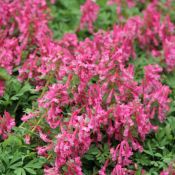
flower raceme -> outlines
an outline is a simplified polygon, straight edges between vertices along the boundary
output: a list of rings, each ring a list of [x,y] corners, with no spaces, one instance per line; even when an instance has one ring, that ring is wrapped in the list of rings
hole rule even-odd
[[[86,0],[85,5],[84,3],[81,7],[81,11],[82,15],[80,22],[80,29],[84,29],[86,27],[88,28],[89,32],[93,32],[93,24],[96,20],[98,15],[99,10],[99,6],[96,4],[94,0]]]
[[[4,115],[2,118],[0,115],[0,137],[1,135],[2,139],[6,139],[7,138],[9,133],[10,133],[12,129],[15,125],[15,119],[11,117],[9,113],[5,111],[4,114]]]
[[[0,80],[0,97],[3,96],[5,87],[5,82],[2,80]]]

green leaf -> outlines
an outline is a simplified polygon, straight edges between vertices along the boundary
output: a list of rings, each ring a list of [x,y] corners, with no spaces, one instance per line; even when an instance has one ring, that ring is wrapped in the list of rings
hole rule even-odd
[[[6,147],[8,145],[12,146],[13,145],[17,145],[15,146],[19,145],[18,146],[22,145],[22,143],[21,139],[14,135],[11,135],[7,138],[9,139],[6,139],[3,143],[3,147]]]
[[[35,175],[36,173],[36,171],[31,168],[27,167],[29,168],[25,167],[24,168],[27,172],[32,174]]]
[[[23,165],[23,163],[24,162],[20,161],[14,164],[10,165],[10,169],[15,169]]]
[[[94,145],[92,145],[89,150],[88,153],[88,154],[97,155],[99,152],[98,148]]]
[[[1,169],[0,167],[0,172],[3,173],[5,172],[6,168],[1,160],[0,161],[0,165]]]
[[[26,83],[19,91],[18,93],[11,97],[11,100],[18,100],[20,96],[21,97],[22,96],[27,92],[31,91],[32,88],[30,84],[28,83]]]
[[[154,154],[148,150],[144,150],[145,153],[149,155],[154,156]]]
[[[18,168],[13,172],[17,175],[26,175],[26,173],[24,169],[22,168]]]
[[[31,160],[26,166],[25,164],[25,168],[30,168],[37,169],[41,168],[43,163],[44,163],[44,159],[43,161],[39,159],[33,159],[35,160]]]
[[[10,79],[10,75],[8,73],[4,68],[0,68],[0,79],[5,80],[9,80]]]
[[[157,153],[155,154],[153,155],[160,158],[163,156],[159,153]]]
[[[142,175],[141,170],[143,169],[139,168],[135,173],[135,175]]]
[[[10,160],[10,165],[11,165],[20,160],[22,158],[18,156],[15,157],[15,155],[11,161]]]
[[[90,161],[95,160],[95,157],[93,155],[89,154],[85,154],[84,157],[86,160]]]

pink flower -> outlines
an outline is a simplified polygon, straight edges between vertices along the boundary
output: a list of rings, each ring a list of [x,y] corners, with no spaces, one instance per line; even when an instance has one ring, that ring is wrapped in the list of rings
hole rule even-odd
[[[0,115],[0,134],[4,140],[5,139],[8,137],[8,133],[10,133],[12,129],[15,125],[15,119],[11,117],[9,113],[5,111],[4,114],[4,115],[2,118]]]
[[[62,174],[58,173],[57,169],[53,167],[51,168],[46,167],[44,170],[44,175],[60,175]]]
[[[81,164],[80,157],[75,157],[74,161],[72,158],[67,164],[68,172],[64,174],[67,175],[74,174],[79,175],[83,175],[82,168],[81,169]]]
[[[46,156],[47,155],[47,151],[51,150],[53,147],[52,143],[51,145],[50,143],[49,145],[41,147],[42,146],[39,146],[36,148],[38,155]]]
[[[159,174],[162,175],[169,175],[169,172],[167,171],[163,171]]]
[[[129,159],[133,153],[132,154],[132,150],[127,141],[125,141],[125,140],[121,142],[116,148],[117,149],[111,148],[110,152],[112,156],[112,160],[115,161],[117,160],[118,163],[124,166],[127,165],[129,165],[131,161],[130,159],[129,161]]]
[[[39,135],[41,139],[45,142],[49,143],[53,141],[47,138],[48,136],[47,135],[43,133],[41,129],[39,129]]]
[[[0,80],[0,97],[3,96],[5,87],[5,82],[2,80]]]
[[[26,144],[30,144],[30,139],[31,139],[29,134],[25,135],[25,142]]]
[[[80,29],[84,29],[86,26],[90,32],[93,32],[93,23],[96,21],[99,10],[99,6],[92,0],[86,0],[85,4],[81,6],[81,12],[82,14],[80,22]]]
[[[168,97],[170,90],[168,86],[164,86],[160,83],[159,78],[160,80],[160,75],[159,75],[162,70],[158,65],[149,65],[145,67],[145,79],[142,84],[143,91],[144,103],[146,106],[146,111],[150,113],[150,117],[153,117],[157,108],[158,112],[158,117],[161,122],[164,120],[166,112],[169,110],[169,106],[170,100]],[[152,112],[150,109],[152,108]],[[155,105],[157,104],[158,106]],[[153,107],[151,107],[152,105]]]
[[[117,164],[113,170],[111,174],[112,175],[126,175],[126,173],[124,169],[123,170],[122,166]]]
[[[169,72],[170,71],[174,69],[175,67],[175,36],[173,36],[170,38],[165,39],[163,47],[164,49],[165,60],[168,67]]]
[[[109,162],[109,158],[108,161],[107,159],[103,167],[100,169],[99,174],[100,175],[106,175],[106,173],[105,172]]]

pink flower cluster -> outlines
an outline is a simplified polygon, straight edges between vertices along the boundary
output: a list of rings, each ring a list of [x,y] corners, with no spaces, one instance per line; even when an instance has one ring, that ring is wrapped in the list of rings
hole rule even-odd
[[[8,1],[0,1],[0,14],[1,12],[0,21],[0,27],[1,25],[0,34],[0,67],[7,69],[9,73],[12,73],[12,69],[16,66],[23,64],[21,69],[19,71],[21,80],[27,78],[27,74],[31,78],[32,71],[35,67],[33,66],[39,55],[41,55],[47,52],[46,48],[49,43],[51,36],[51,32],[47,24],[48,23],[47,6],[45,0],[27,0],[29,1],[21,0],[16,0],[12,1],[6,0]]]
[[[170,21],[168,14],[162,20],[162,16],[163,10],[159,8],[161,7],[159,6],[164,6],[167,8],[171,8],[171,0],[166,2],[162,4],[159,1],[155,0],[150,3],[149,3],[147,7],[143,12],[143,18],[137,17],[138,16],[134,17],[133,18],[138,25],[138,29],[136,34],[141,48],[151,51],[153,56],[163,56],[167,65],[167,70],[171,71],[174,69],[175,65],[174,51],[175,49],[175,34],[174,30],[175,28],[174,24]],[[93,31],[93,22],[96,20],[99,9],[96,7],[95,2],[90,1],[86,1],[86,3],[81,7],[83,7],[81,20],[80,22],[80,26],[85,26],[83,25],[88,24],[89,28],[89,31]],[[137,4],[138,3],[133,0],[128,0],[124,1],[116,0],[111,0],[107,3],[110,5],[117,3],[117,12],[119,15],[119,20],[124,18],[123,14],[122,13],[121,8],[127,8],[126,3],[129,8],[131,8]],[[128,21],[128,28],[130,25],[131,32],[131,34],[133,29],[134,31],[134,27]],[[93,11],[93,13],[91,13],[91,6],[90,3],[94,4]],[[162,50],[163,50],[164,55],[160,55]],[[91,14],[92,14],[93,18],[89,18]],[[146,3],[144,2],[146,1],[142,0],[141,3]],[[85,27],[80,27],[81,30]]]
[[[159,8],[159,1],[156,0],[151,3],[148,6],[144,11],[144,15],[143,19],[139,19],[139,23],[140,27],[138,35],[138,38],[140,45],[143,49],[147,49],[152,52],[152,55],[156,57],[164,57],[165,62],[167,66],[167,70],[171,71],[174,69],[175,65],[174,49],[175,47],[174,42],[175,34],[174,30],[175,28],[174,24],[170,21],[170,17],[168,15],[165,17],[163,19],[161,13],[163,13]],[[169,3],[166,3],[163,5],[167,7],[165,8],[171,8],[170,1]],[[163,51],[163,55],[161,54]]]
[[[95,34],[93,40],[85,39],[85,41],[77,42],[75,35],[69,35],[69,37],[64,37],[62,43],[64,43],[61,57],[59,57],[59,65],[54,72],[57,72],[57,82],[51,85],[48,90],[38,101],[40,111],[37,111],[37,116],[43,116],[48,126],[51,130],[52,134],[48,134],[57,140],[54,142],[46,142],[46,146],[39,148],[40,154],[47,155],[49,150],[53,149],[56,155],[55,166],[50,169],[46,169],[47,174],[54,172],[60,174],[64,165],[68,170],[68,174],[82,174],[80,158],[85,154],[93,143],[103,142],[103,137],[107,136],[111,154],[112,160],[116,165],[112,173],[115,174],[119,170],[127,175],[126,166],[132,163],[130,159],[134,150],[142,151],[141,141],[144,141],[146,135],[152,131],[156,131],[158,127],[151,124],[152,119],[157,118],[162,122],[165,118],[166,113],[169,109],[169,100],[168,96],[170,92],[169,88],[160,82],[160,75],[162,68],[157,65],[149,65],[145,67],[145,75],[141,83],[134,81],[134,66],[126,64],[131,56],[135,55],[133,48],[132,42],[136,37],[138,23],[134,19],[130,19],[124,27],[115,26],[113,31],[109,32],[100,32]],[[120,142],[116,148],[111,145],[115,139]],[[60,134],[54,134],[53,129],[60,128]],[[128,30],[129,27],[132,22],[132,30]]]
[[[1,135],[2,139],[6,139],[8,136],[8,135],[11,131],[11,130],[15,125],[15,119],[11,117],[9,113],[5,111],[4,114],[4,115],[2,118],[0,115],[0,137]]]
[[[0,97],[3,96],[5,87],[5,82],[2,80],[0,80]]]
[[[81,7],[81,11],[82,15],[80,22],[80,29],[82,29],[86,27],[87,27],[90,32],[93,32],[93,24],[96,20],[98,15],[99,10],[99,6],[95,3],[95,0],[86,0],[85,5],[84,3]]]

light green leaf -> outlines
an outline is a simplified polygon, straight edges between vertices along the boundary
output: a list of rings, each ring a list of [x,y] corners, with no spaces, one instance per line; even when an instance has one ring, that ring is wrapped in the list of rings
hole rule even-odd
[[[17,175],[26,175],[26,173],[24,169],[22,168],[18,168],[13,172]]]

